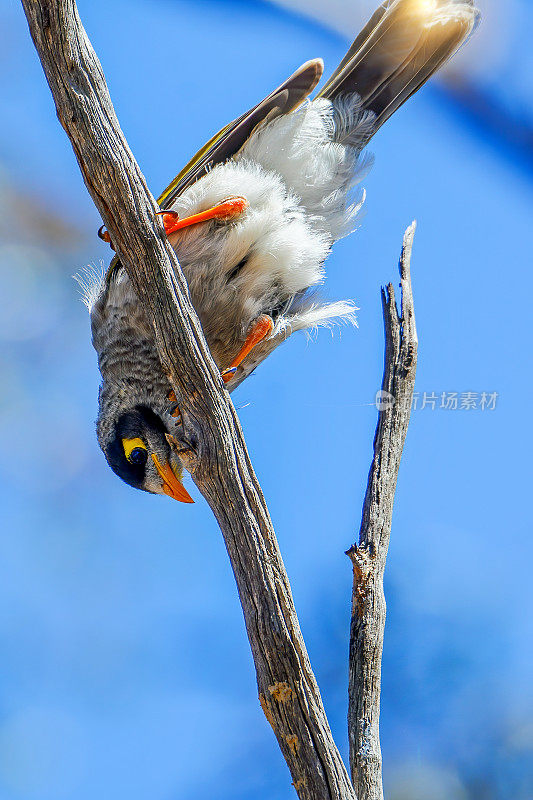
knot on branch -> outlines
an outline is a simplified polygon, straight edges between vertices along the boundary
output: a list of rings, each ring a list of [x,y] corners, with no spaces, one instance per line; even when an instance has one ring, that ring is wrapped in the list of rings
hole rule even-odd
[[[292,695],[292,689],[287,682],[277,682],[273,685],[268,687],[270,693],[278,702],[283,703],[291,699]]]
[[[51,28],[50,12],[48,8],[42,7],[40,10],[42,30],[47,30]]]
[[[415,346],[411,342],[407,347],[406,352],[403,359],[403,365],[404,375],[407,375],[411,370],[414,362],[417,356],[417,351]]]
[[[299,747],[299,742],[298,737],[294,734],[290,734],[285,737],[287,743],[292,754],[295,756],[297,755]]]
[[[363,615],[368,594],[368,589],[375,559],[370,545],[364,546],[358,546],[354,544],[346,552],[351,561],[353,566],[354,584],[352,606],[352,616],[357,612],[358,617],[362,617]]]

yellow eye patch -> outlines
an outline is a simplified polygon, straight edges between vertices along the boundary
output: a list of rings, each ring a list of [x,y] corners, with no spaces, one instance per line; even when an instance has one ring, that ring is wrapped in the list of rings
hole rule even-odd
[[[147,450],[147,449],[143,441],[139,438],[123,438],[122,441],[123,446],[125,455],[128,460],[131,454],[134,449],[139,448],[143,450]]]

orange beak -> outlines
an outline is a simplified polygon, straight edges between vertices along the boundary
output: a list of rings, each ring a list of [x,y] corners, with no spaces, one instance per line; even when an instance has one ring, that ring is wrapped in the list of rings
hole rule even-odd
[[[194,503],[194,501],[174,473],[171,467],[168,463],[163,466],[160,463],[156,455],[152,453],[152,458],[159,474],[163,481],[163,492],[170,497],[181,502],[188,503]]]

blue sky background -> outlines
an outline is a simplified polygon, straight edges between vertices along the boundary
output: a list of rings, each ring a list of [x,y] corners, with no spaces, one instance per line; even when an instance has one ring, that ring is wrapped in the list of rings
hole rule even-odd
[[[402,232],[415,216],[418,222],[412,268],[419,338],[418,392],[498,392],[495,410],[414,410],[400,474],[386,580],[388,615],[383,671],[382,732],[387,796],[392,800],[527,800],[533,793],[528,767],[533,739],[531,680],[531,525],[528,507],[531,477],[528,413],[532,394],[529,346],[533,179],[531,163],[460,109],[440,87],[427,86],[371,142],[377,161],[367,181],[367,213],[362,230],[338,245],[328,262],[327,298],[354,298],[360,308],[358,330],[322,331],[312,343],[299,334],[278,350],[233,396],[274,521],[307,643],[337,742],[347,756],[346,699],[351,570],[344,552],[357,534],[376,418],[373,400],[381,380],[383,341],[379,286],[396,278]],[[0,0],[0,292],[1,433],[0,488],[0,800],[172,800],[195,798],[284,800],[294,796],[289,775],[257,702],[254,672],[231,570],[216,522],[193,486],[194,507],[133,491],[110,473],[93,434],[99,380],[86,313],[70,275],[88,263],[109,260],[109,250],[95,237],[100,220],[83,186],[69,143],[61,129],[18,2]],[[307,58],[322,55],[330,72],[347,48],[343,36],[264,1],[79,0],[79,10],[102,62],[121,125],[155,195],[211,133],[255,103]],[[524,111],[525,80],[507,81],[500,75],[492,82],[509,105]],[[519,41],[525,52],[531,5],[523,2]],[[522,72],[519,48],[513,73]]]

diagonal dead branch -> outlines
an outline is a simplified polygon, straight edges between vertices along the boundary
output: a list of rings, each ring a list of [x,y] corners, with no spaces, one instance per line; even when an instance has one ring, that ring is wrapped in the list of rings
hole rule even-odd
[[[374,441],[374,454],[367,485],[358,544],[354,544],[346,553],[352,561],[354,573],[349,662],[349,702],[348,723],[352,779],[359,800],[383,800],[381,757],[379,729],[381,666],[386,609],[383,587],[383,578],[389,543],[394,499],[399,467],[410,418],[417,359],[417,339],[410,274],[410,261],[416,222],[405,232],[399,266],[402,292],[401,315],[397,308],[392,283],[382,293],[386,345],[382,389],[376,399],[380,411]]]
[[[56,106],[58,117],[70,139],[85,182],[149,319],[153,321],[159,357],[180,403],[184,432],[183,448],[195,482],[210,505],[221,528],[236,579],[256,669],[260,701],[277,738],[301,800],[355,800],[354,792],[331,733],[301,633],[288,581],[265,501],[248,455],[237,415],[215,366],[189,298],[186,282],[156,214],[158,208],[119,127],[100,65],[80,21],[74,0],[22,0],[32,37],[43,66]]]

